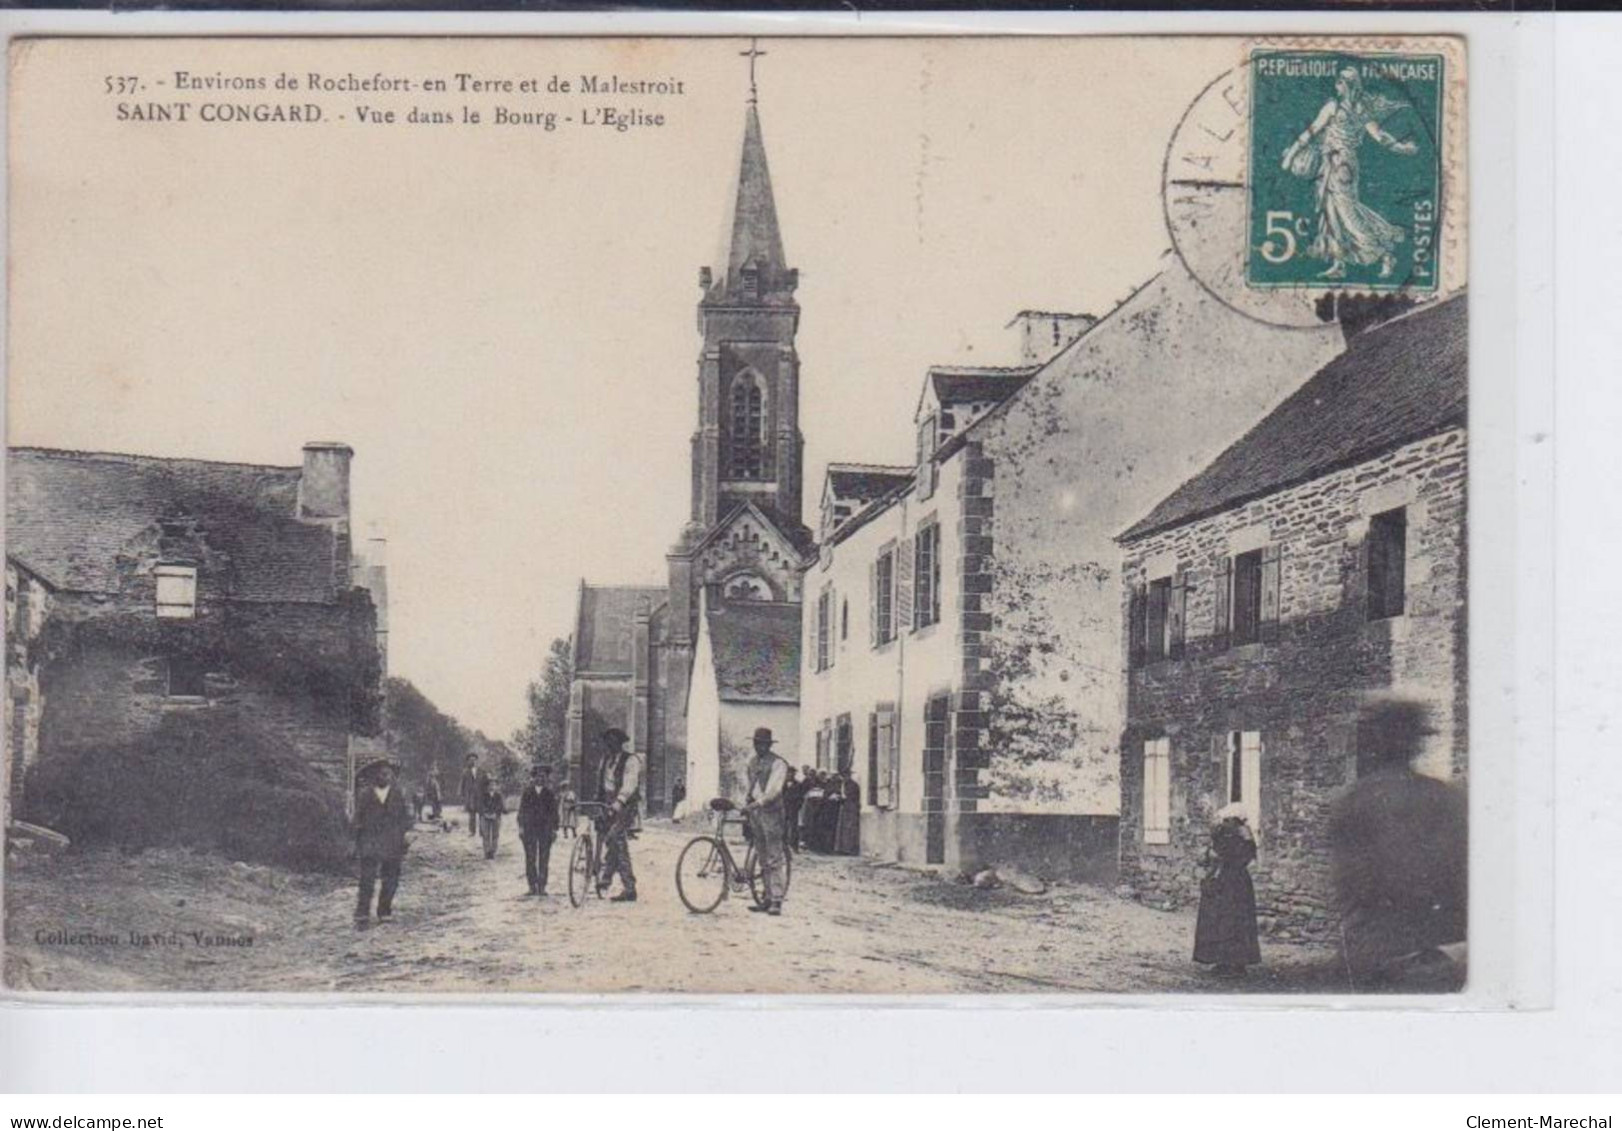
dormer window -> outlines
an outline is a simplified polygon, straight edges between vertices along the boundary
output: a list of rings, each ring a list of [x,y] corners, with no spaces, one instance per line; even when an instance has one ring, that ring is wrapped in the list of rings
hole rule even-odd
[[[159,618],[174,619],[194,619],[196,614],[196,568],[189,566],[170,564],[160,564],[154,570],[156,585],[156,614]]]

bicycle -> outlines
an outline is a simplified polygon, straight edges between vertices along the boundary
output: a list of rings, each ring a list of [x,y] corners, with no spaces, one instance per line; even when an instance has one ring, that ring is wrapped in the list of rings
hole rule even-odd
[[[768,901],[761,857],[757,849],[758,831],[751,826],[747,817],[728,817],[738,807],[728,799],[716,798],[708,805],[715,816],[715,832],[694,837],[684,848],[677,861],[676,878],[678,893],[685,906],[693,913],[704,914],[713,911],[731,891],[748,892],[757,906],[766,908]],[[724,835],[728,824],[749,828],[749,844],[742,868],[738,866]],[[784,894],[788,885],[791,861],[785,847],[784,862]]]
[[[608,814],[608,805],[600,802],[576,802],[575,815],[587,817],[585,830],[578,832],[570,857],[567,879],[568,894],[571,905],[577,909],[584,904],[588,893],[594,893],[600,900],[604,895],[598,883],[602,861],[601,824]]]

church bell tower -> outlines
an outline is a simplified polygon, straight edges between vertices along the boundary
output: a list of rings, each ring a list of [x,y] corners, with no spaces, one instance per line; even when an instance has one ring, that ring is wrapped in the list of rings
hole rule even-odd
[[[786,264],[765,151],[753,75],[756,51],[752,47],[750,89],[735,198],[722,234],[723,248],[714,265],[700,269],[701,298],[697,324],[703,339],[699,370],[699,421],[692,439],[692,525],[707,531],[742,502],[753,502],[769,514],[799,523],[801,510],[803,441],[799,426],[799,366],[795,343],[800,310],[795,299],[798,272]]]

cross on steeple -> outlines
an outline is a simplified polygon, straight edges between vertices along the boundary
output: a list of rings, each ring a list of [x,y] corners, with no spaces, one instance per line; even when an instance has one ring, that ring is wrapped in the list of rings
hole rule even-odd
[[[750,104],[756,104],[758,100],[758,92],[756,84],[756,60],[768,52],[758,49],[758,39],[751,38],[750,50],[738,53],[749,60],[749,67],[750,93],[749,100]]]

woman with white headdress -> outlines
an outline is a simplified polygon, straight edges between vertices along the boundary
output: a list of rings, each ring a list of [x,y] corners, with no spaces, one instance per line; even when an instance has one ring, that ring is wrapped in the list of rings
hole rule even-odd
[[[1218,811],[1204,860],[1193,958],[1198,963],[1214,966],[1218,974],[1228,976],[1242,975],[1246,966],[1261,963],[1254,888],[1248,869],[1256,854],[1255,839],[1240,805],[1231,804]]]
[[[1330,264],[1320,277],[1334,279],[1345,278],[1348,263],[1360,266],[1379,264],[1379,278],[1389,278],[1395,266],[1394,248],[1404,239],[1404,232],[1361,201],[1359,147],[1366,138],[1399,155],[1414,155],[1419,147],[1411,140],[1397,140],[1381,126],[1382,120],[1408,104],[1365,90],[1357,69],[1348,66],[1340,71],[1335,82],[1335,96],[1323,104],[1313,122],[1283,151],[1282,168],[1299,177],[1316,177],[1317,227],[1306,254]]]

